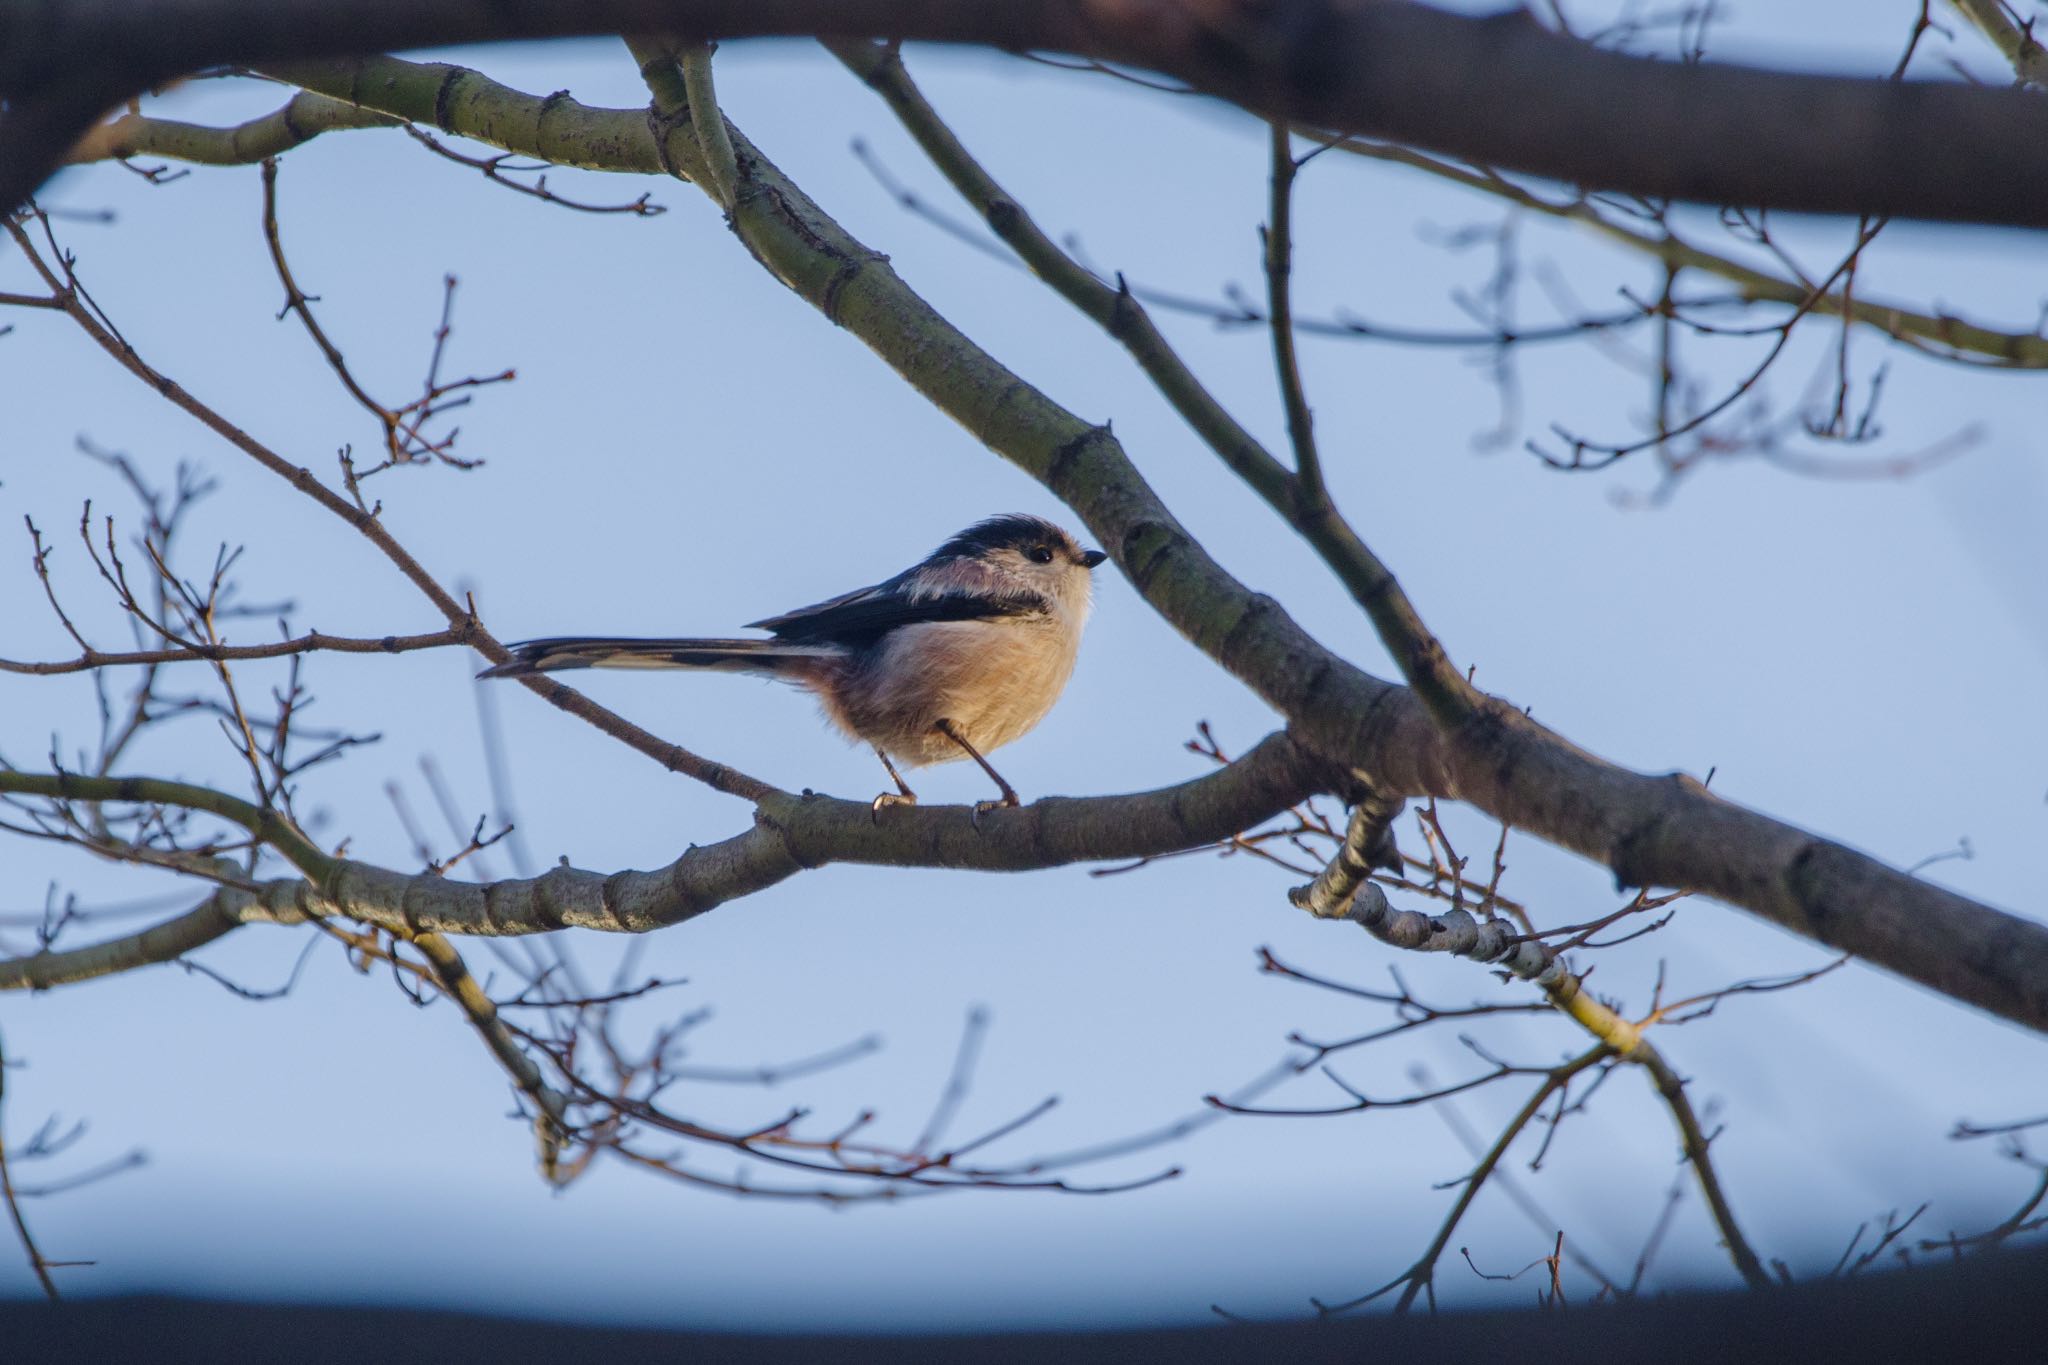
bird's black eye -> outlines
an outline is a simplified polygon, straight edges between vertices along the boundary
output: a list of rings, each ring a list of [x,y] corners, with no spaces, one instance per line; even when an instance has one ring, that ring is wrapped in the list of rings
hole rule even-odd
[[[1054,551],[1048,546],[1042,544],[1030,547],[1026,552],[1027,556],[1032,562],[1043,565],[1052,563],[1054,556]]]

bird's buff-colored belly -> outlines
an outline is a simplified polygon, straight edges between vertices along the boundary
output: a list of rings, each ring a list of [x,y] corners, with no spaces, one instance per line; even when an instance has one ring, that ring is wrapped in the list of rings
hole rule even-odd
[[[900,764],[915,766],[966,759],[967,755],[935,727],[945,719],[983,755],[1025,734],[1048,713],[1074,668],[1078,631],[1062,647],[1062,631],[1052,619],[929,623],[903,628],[891,636],[877,665],[862,671],[842,693],[842,706],[826,708],[832,722],[851,737],[873,743]],[[913,680],[884,685],[887,678]]]

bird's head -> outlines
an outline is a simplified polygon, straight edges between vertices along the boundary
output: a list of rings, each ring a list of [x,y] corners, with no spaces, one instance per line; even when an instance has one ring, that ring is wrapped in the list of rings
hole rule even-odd
[[[1091,592],[1091,571],[1108,557],[1101,550],[1084,550],[1070,534],[1055,523],[1028,514],[1008,514],[981,521],[950,538],[926,562],[934,567],[977,568],[983,581],[1032,592],[1067,605],[1085,607]]]

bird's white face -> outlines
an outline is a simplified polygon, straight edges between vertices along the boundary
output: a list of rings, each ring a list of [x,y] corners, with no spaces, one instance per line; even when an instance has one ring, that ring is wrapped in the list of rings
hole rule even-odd
[[[1092,597],[1092,566],[1102,560],[1099,553],[1084,552],[1066,533],[1048,524],[1044,536],[1019,545],[994,547],[983,553],[982,561],[1000,582],[1037,593],[1075,617],[1086,613]]]
[[[1082,549],[1068,533],[1055,524],[1035,517],[1013,516],[985,522],[960,534],[914,572],[907,590],[914,599],[976,594],[1043,601],[1053,613],[1077,630],[1087,613],[1092,593],[1092,569],[1106,558],[1102,552]]]

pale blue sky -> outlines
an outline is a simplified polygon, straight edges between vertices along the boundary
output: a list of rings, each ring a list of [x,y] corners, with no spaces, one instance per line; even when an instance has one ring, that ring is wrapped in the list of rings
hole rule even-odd
[[[50,1110],[91,1121],[81,1160],[146,1146],[147,1169],[31,1208],[48,1254],[97,1259],[66,1286],[401,1300],[728,1326],[1200,1319],[1209,1306],[1288,1314],[1380,1284],[1421,1249],[1468,1158],[1429,1110],[1314,1121],[1235,1119],[1101,1174],[1185,1165],[1181,1180],[1111,1199],[981,1192],[843,1212],[704,1195],[606,1166],[562,1196],[539,1183],[500,1076],[447,1008],[422,1011],[322,951],[289,1000],[252,1005],[171,967],[1,1003],[14,1139]],[[1462,665],[1590,750],[1650,770],[1717,768],[1715,789],[1903,865],[1969,840],[1976,854],[1927,875],[1993,903],[2038,915],[2037,858],[2048,841],[2048,559],[2037,383],[1893,357],[1883,449],[1914,449],[1979,423],[1967,455],[1909,482],[1815,482],[1747,461],[1706,469],[1655,511],[1619,505],[1652,485],[1650,467],[1562,478],[1514,451],[1475,450],[1498,410],[1483,368],[1458,352],[1310,340],[1303,358],[1335,491]],[[447,270],[461,277],[452,365],[520,374],[464,414],[461,450],[485,467],[381,477],[387,521],[445,581],[470,583],[497,634],[714,632],[891,573],[982,514],[1064,511],[767,277],[692,187],[557,173],[557,189],[617,201],[651,189],[672,211],[654,220],[578,216],[509,194],[386,133],[346,133],[291,153],[279,182],[293,264],[361,376],[381,393],[415,385]],[[885,1050],[848,1070],[770,1090],[690,1094],[690,1111],[741,1123],[802,1102],[827,1121],[872,1105],[907,1140],[935,1098],[970,1004],[994,1018],[962,1133],[1059,1094],[1059,1110],[1006,1150],[1018,1157],[1151,1128],[1272,1064],[1290,1032],[1355,1033],[1383,1017],[1254,973],[1255,947],[1348,981],[1383,981],[1389,951],[1288,908],[1284,875],[1246,862],[1187,859],[1124,878],[825,869],[649,939],[645,961],[717,1011],[691,1060],[748,1065],[879,1033]],[[1666,1044],[1727,1127],[1714,1151],[1759,1250],[1823,1269],[1860,1221],[1933,1199],[1927,1231],[1973,1230],[2019,1199],[2024,1173],[1944,1137],[1952,1122],[2042,1111],[2041,1041],[1859,967],[1791,997],[1739,1000]],[[951,202],[880,103],[814,48],[736,46],[720,58],[727,111],[766,152],[981,343],[1077,413],[1108,420],[1171,505],[1224,563],[1366,668],[1391,668],[1343,593],[1195,441],[1111,343],[1041,287],[899,210],[847,150],[856,135],[933,203]],[[70,535],[82,498],[127,515],[111,478],[70,452],[81,433],[162,473],[186,457],[225,479],[187,550],[244,541],[251,596],[296,598],[295,624],[360,635],[439,625],[367,545],[119,372],[55,316],[21,314],[0,351],[0,642],[9,656],[60,657],[67,646],[28,571],[23,512],[58,539],[65,600],[109,639],[116,625]],[[966,142],[1054,234],[1078,233],[1090,260],[1182,294],[1256,287],[1264,131],[1230,110],[1013,61],[916,52],[912,69]],[[279,302],[261,247],[256,170],[201,171],[162,189],[106,167],[66,175],[48,202],[116,210],[116,227],[63,223],[90,287],[147,356],[277,448],[324,472],[338,444],[374,440]],[[1024,794],[1134,791],[1198,771],[1180,745],[1201,718],[1242,747],[1275,719],[1105,572],[1078,675],[1051,719],[1000,759]],[[1491,263],[1442,239],[1498,213],[1415,175],[1326,156],[1303,178],[1297,279],[1303,311],[1448,327]],[[501,696],[522,836],[535,858],[598,868],[656,865],[743,827],[748,814],[510,687]],[[383,743],[307,780],[304,801],[361,858],[412,861],[382,787],[396,780],[426,809],[417,760],[432,753],[469,807],[487,804],[468,656],[315,660],[316,719],[383,733]],[[737,678],[591,676],[590,693],[663,734],[784,785],[866,797],[880,776],[794,693]],[[1624,1276],[1674,1174],[1675,1141],[1638,1076],[1618,1076],[1529,1185],[1576,1242]],[[1861,287],[2024,327],[2048,290],[2037,236],[1906,225],[1868,257]],[[1661,959],[1679,992],[1817,965],[1820,951],[1704,902],[1648,941],[1600,957],[1597,986],[1640,1006]],[[1522,357],[1524,424],[1632,435],[1645,386],[1583,347]],[[615,43],[464,53],[511,85],[622,106],[644,97]],[[1263,335],[1161,319],[1217,394],[1271,441],[1283,436]],[[93,732],[90,687],[0,679],[0,753],[20,765]],[[164,882],[14,840],[1,847],[0,912],[33,909],[51,878],[93,897],[153,894]],[[1887,61],[1914,7],[1816,6],[1792,38],[1802,58],[1866,71]],[[1612,879],[1580,860],[1516,839],[1506,888],[1560,923],[1608,908]],[[1653,278],[1644,264],[1532,222],[1522,240],[1595,307]],[[1449,1032],[1347,1060],[1346,1078],[1382,1092],[1471,1067]],[[1490,1192],[1458,1237],[1492,1271],[1544,1255],[1550,1238]],[[133,770],[233,783],[225,747],[199,723],[138,750]],[[253,986],[283,979],[299,936],[253,927],[202,957]],[[1674,1280],[1731,1281],[1691,1191],[1661,1263]],[[1514,998],[1471,964],[1401,960],[1410,983],[1437,999]],[[1491,1044],[1545,1062],[1580,1044],[1563,1021],[1504,1025]],[[207,88],[162,107],[215,120],[270,108],[272,94]],[[1782,224],[1814,261],[1849,238],[1847,223]],[[1770,384],[1793,395],[1827,354],[1818,330]],[[983,795],[964,764],[925,776],[928,801]],[[1446,1264],[1449,1299],[1527,1301]],[[1504,1090],[1459,1105],[1482,1132],[1520,1101]],[[0,1252],[0,1294],[33,1292],[21,1259]],[[1482,858],[1492,831],[1462,813],[1451,828]],[[1854,348],[1864,375],[1890,353],[1868,336]],[[1311,1077],[1291,1102],[1339,1098]]]

